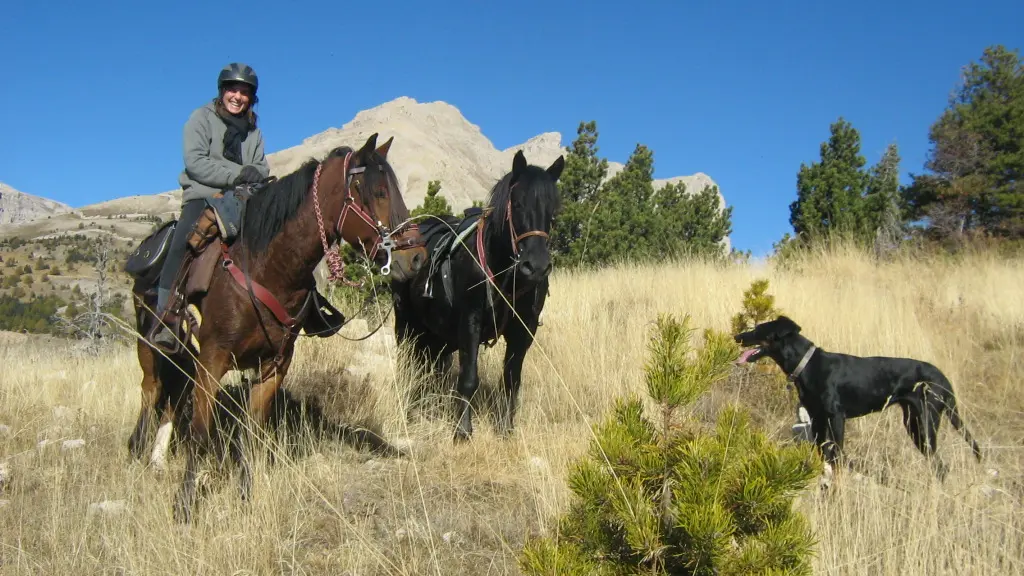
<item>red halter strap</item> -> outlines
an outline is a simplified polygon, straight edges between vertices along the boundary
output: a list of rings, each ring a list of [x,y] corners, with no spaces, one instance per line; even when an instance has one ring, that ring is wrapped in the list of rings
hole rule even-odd
[[[365,167],[348,168],[353,153],[349,152],[343,160],[343,169],[345,176],[345,196],[343,200],[344,205],[335,225],[334,232],[335,236],[340,239],[345,219],[350,211],[354,213],[377,232],[379,240],[371,250],[370,259],[374,258],[380,246],[385,243],[388,236],[380,222],[374,223],[373,219],[360,205],[356,204],[355,199],[351,192],[351,181],[353,174],[365,172]],[[330,251],[328,243],[318,196],[318,183],[323,164],[317,166],[314,176],[311,192],[313,198],[320,238],[328,263],[329,272],[328,279],[332,281],[341,281],[347,285],[354,287],[360,287],[361,283],[351,282],[344,277],[344,263],[341,258],[339,244],[334,252]],[[381,270],[385,275],[389,270]],[[390,265],[390,260],[386,266]]]

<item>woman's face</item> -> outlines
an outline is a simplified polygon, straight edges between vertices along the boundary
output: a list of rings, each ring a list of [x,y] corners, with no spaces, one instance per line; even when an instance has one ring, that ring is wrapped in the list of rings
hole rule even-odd
[[[246,111],[251,101],[252,90],[250,85],[240,82],[232,82],[224,84],[224,93],[222,97],[222,104],[228,112],[234,115],[239,115]]]

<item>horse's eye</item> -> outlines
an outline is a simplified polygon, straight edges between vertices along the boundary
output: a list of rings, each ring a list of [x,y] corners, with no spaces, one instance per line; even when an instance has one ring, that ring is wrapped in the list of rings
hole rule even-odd
[[[387,191],[388,193],[387,187],[383,186],[377,189],[376,194],[375,194],[378,199],[385,199],[387,196]]]

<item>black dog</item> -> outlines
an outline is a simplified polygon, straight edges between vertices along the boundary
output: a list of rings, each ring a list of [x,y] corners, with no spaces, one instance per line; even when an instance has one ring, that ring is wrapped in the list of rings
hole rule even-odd
[[[734,335],[735,341],[744,347],[755,346],[742,354],[737,363],[753,362],[766,356],[772,359],[795,385],[801,402],[809,413],[816,444],[821,448],[828,463],[835,464],[842,453],[845,420],[880,411],[894,403],[902,408],[904,425],[917,447],[932,463],[940,481],[945,478],[947,467],[935,454],[941,415],[945,410],[952,426],[961,432],[980,463],[981,449],[962,422],[950,382],[938,368],[927,362],[905,358],[877,357],[860,357],[821,350],[800,333],[801,327],[785,315],[758,325],[753,330]]]

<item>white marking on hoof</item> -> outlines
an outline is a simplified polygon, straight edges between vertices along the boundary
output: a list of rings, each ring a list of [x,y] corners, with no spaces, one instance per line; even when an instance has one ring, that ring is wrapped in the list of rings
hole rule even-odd
[[[170,421],[161,425],[157,432],[153,450],[151,457],[151,466],[158,472],[165,472],[167,467],[166,460],[166,454],[169,446],[173,425]]]

